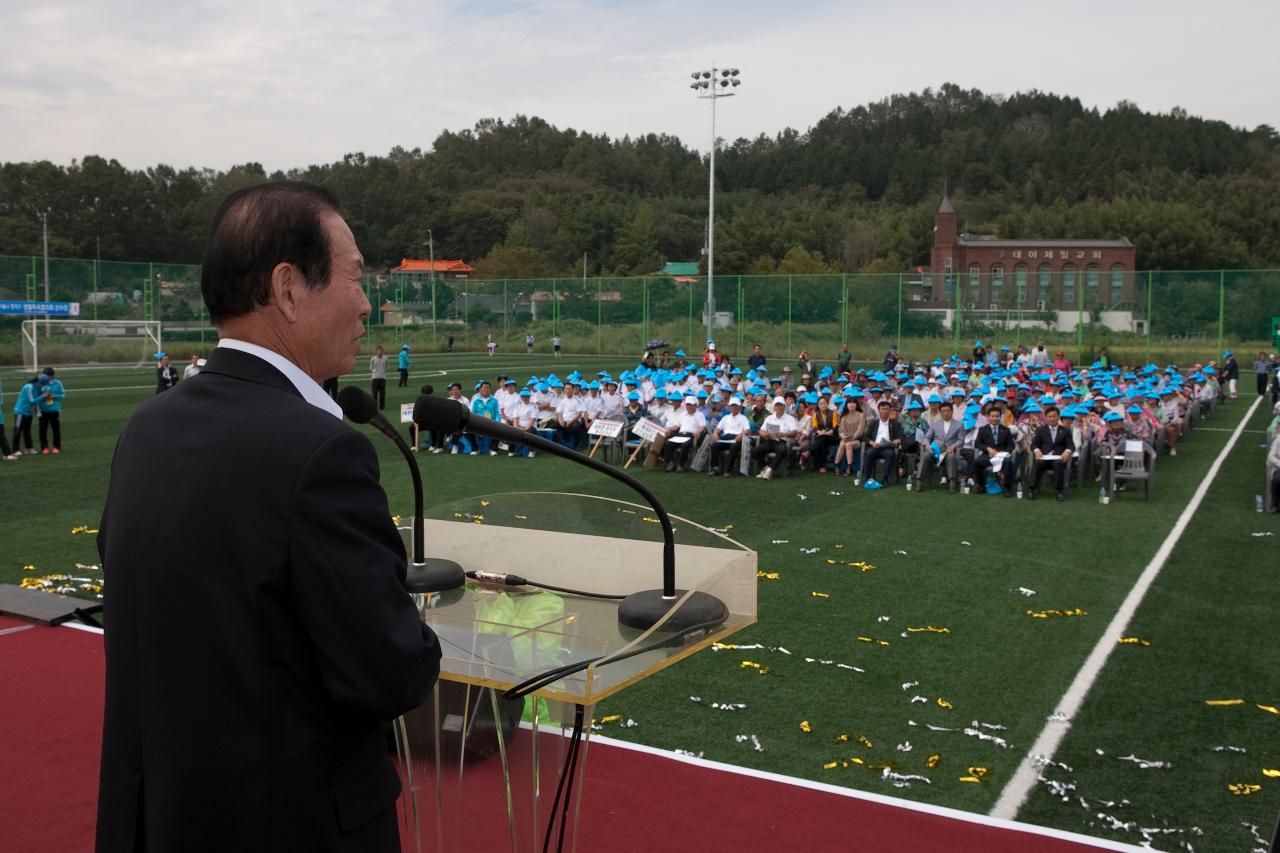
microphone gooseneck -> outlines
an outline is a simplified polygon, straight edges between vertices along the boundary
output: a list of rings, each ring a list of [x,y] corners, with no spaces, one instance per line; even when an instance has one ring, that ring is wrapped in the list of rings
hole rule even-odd
[[[654,511],[663,533],[662,589],[638,592],[625,597],[619,610],[619,621],[629,627],[647,630],[663,618],[686,592],[676,588],[674,529],[668,514],[654,493],[642,483],[624,472],[540,436],[486,417],[474,417],[466,407],[449,399],[421,394],[414,403],[413,420],[419,424],[448,434],[465,430],[514,444],[524,444],[595,470],[626,485],[641,495]],[[667,630],[679,630],[685,627],[727,618],[727,610],[720,600],[705,593],[694,591],[664,625]]]
[[[417,461],[405,441],[380,412],[372,395],[357,386],[346,386],[338,392],[337,401],[345,416],[354,423],[371,425],[393,441],[406,460],[411,477],[414,500],[414,514],[412,527],[410,565],[405,586],[412,592],[437,592],[462,586],[465,580],[461,566],[451,561],[425,558],[425,528],[423,490],[420,470]]]

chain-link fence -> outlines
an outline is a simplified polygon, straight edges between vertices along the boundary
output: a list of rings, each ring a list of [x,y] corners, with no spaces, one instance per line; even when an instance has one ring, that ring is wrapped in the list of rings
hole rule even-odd
[[[1038,342],[1088,361],[1105,345],[1116,360],[1174,362],[1215,358],[1227,347],[1247,351],[1273,348],[1272,318],[1280,315],[1280,270],[1116,271],[1089,269],[1058,273],[1021,268],[1006,275],[913,273],[824,275],[716,276],[709,333],[727,355],[744,358],[757,343],[768,354],[789,360],[805,349],[817,360],[832,359],[845,342],[858,360],[878,360],[891,344],[912,360],[968,353],[976,340],[1013,349]],[[705,277],[682,277],[467,280],[416,273],[365,276],[365,289],[373,309],[368,321],[370,345],[412,343],[417,351],[476,350],[493,340],[502,352],[523,351],[530,335],[538,352],[548,351],[551,337],[560,335],[566,352],[637,355],[651,342],[664,341],[666,349],[701,352],[708,335],[708,289]],[[82,319],[162,321],[165,341],[189,342],[204,351],[216,338],[200,297],[198,266],[50,258],[47,281],[49,299],[80,302]],[[45,299],[46,277],[41,258],[0,256],[0,299]],[[17,362],[18,318],[0,318],[0,364]]]

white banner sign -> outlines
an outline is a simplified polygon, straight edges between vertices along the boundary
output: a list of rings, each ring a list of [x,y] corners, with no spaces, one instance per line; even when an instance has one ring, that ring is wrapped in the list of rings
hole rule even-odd
[[[599,436],[609,438],[616,438],[621,432],[625,425],[625,422],[603,419],[594,420],[588,430],[588,435]]]
[[[666,430],[660,425],[646,418],[640,418],[633,428],[633,432],[642,439],[646,441],[653,442],[660,436],[665,435]]]
[[[413,417],[414,403],[404,403],[400,405],[400,422],[404,424],[411,423],[413,422]]]

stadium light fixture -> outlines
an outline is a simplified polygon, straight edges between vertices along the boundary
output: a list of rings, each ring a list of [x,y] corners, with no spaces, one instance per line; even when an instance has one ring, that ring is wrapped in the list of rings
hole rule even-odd
[[[708,340],[713,339],[715,309],[714,294],[714,234],[715,212],[715,156],[717,144],[716,135],[716,100],[734,95],[733,89],[740,85],[740,71],[736,68],[713,68],[692,72],[691,77],[695,82],[690,86],[699,92],[696,97],[711,101],[711,145],[709,157],[709,195],[706,239],[707,277],[706,323]]]

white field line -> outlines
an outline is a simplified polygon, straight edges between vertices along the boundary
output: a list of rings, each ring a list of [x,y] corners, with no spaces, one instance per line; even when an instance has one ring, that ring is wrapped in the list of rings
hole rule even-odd
[[[1141,574],[1056,707],[1054,716],[1065,716],[1065,721],[1047,723],[1002,791],[998,800],[989,814],[994,818],[1012,820],[1038,780],[1037,756],[1052,758],[1071,726],[1071,722],[1119,641],[1147,592],[1159,574],[1203,500],[1226,458],[1233,448],[1262,398],[1258,397],[1246,412],[1162,544]]]

